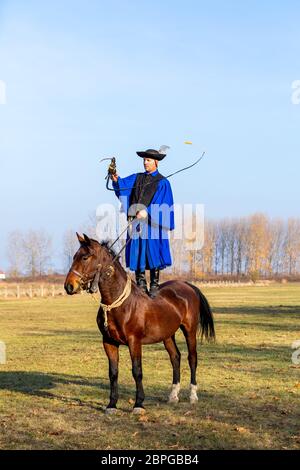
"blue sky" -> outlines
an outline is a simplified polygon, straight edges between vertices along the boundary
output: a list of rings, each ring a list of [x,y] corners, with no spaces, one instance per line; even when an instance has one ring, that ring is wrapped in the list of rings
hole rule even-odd
[[[0,207],[0,267],[6,267],[5,248],[8,233],[15,229],[43,228],[53,235],[58,254],[64,229],[79,227],[101,202],[115,202],[114,194],[106,192],[104,185],[105,166],[98,164],[102,156],[116,155],[120,174],[124,176],[136,171],[142,171],[142,162],[135,154],[136,150],[168,144],[171,150],[159,169],[165,175],[191,162],[205,149],[207,153],[200,165],[189,172],[179,174],[171,180],[176,202],[199,202],[205,204],[206,217],[220,217],[245,215],[259,211],[275,217],[299,216],[300,107],[291,103],[292,81],[300,79],[300,34],[299,25],[300,3],[296,1],[184,1],[54,1],[49,2],[0,0],[0,79],[6,83],[7,104],[0,106],[0,177],[2,200]],[[184,140],[191,140],[194,146],[184,146]]]

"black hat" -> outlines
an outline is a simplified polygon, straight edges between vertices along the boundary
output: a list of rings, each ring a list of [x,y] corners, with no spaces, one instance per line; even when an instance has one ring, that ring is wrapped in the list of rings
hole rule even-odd
[[[165,159],[166,153],[160,153],[159,151],[152,149],[147,149],[149,150],[136,152],[138,156],[142,157],[143,158],[149,158],[154,159],[159,161],[163,160],[164,157]]]

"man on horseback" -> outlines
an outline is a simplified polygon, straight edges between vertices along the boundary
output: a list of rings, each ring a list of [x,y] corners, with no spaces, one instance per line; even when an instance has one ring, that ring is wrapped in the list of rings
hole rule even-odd
[[[170,181],[158,172],[158,162],[164,159],[166,155],[165,151],[166,147],[162,147],[159,151],[153,149],[137,152],[138,157],[143,157],[145,173],[136,173],[124,178],[120,178],[117,173],[111,175],[115,192],[122,204],[122,210],[127,214],[127,218],[132,224],[127,236],[128,243],[126,247],[126,266],[135,272],[137,285],[153,299],[159,290],[159,274],[161,270],[172,264],[169,244],[168,231],[174,230],[174,219],[173,196]],[[145,271],[150,269],[150,292],[148,292]]]

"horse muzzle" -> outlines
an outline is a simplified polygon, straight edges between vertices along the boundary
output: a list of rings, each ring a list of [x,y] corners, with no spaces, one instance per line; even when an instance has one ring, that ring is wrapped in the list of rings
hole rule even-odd
[[[73,295],[79,292],[81,287],[80,282],[73,276],[69,274],[66,279],[64,284],[64,288],[68,295]]]

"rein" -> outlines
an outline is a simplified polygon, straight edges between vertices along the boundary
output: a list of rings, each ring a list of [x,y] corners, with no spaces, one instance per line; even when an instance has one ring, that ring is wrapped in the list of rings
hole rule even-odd
[[[121,233],[114,241],[110,246],[109,248],[110,250],[121,237],[124,232],[126,232],[133,223],[139,220],[136,217],[132,219]],[[111,264],[113,264],[119,257],[122,252],[130,241],[131,239],[130,236],[123,246],[119,251],[117,254],[115,254]]]

